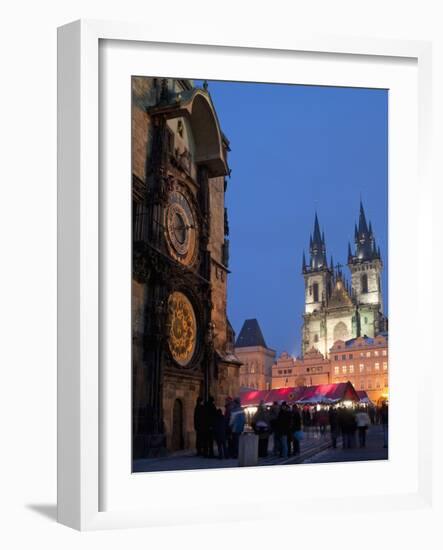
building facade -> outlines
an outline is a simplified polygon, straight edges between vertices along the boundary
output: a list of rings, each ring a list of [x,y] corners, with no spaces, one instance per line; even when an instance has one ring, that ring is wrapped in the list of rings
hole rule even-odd
[[[244,323],[235,344],[235,354],[241,362],[240,373],[240,390],[250,389],[263,390],[271,388],[272,378],[272,366],[275,360],[276,354],[275,350],[268,348],[266,344],[259,324],[256,319],[248,319]]]
[[[224,200],[229,170],[227,159],[229,144],[221,130],[216,112],[207,87],[196,88],[190,80],[132,77],[133,261],[132,310],[133,402],[133,458],[162,454],[167,450],[187,449],[194,445],[193,411],[197,397],[213,396],[218,406],[222,405],[226,396],[239,393],[239,362],[234,353],[234,332],[227,318],[226,310],[229,251],[229,229]]]
[[[306,386],[310,386],[330,383],[330,361],[321,354],[316,348],[313,347],[307,351],[303,357],[294,358],[286,352],[283,352],[272,367],[272,389],[284,387]]]
[[[345,341],[336,341],[330,352],[330,365],[331,379],[334,383],[350,381],[358,391],[365,390],[371,400],[376,404],[388,399],[389,376],[388,361],[388,333],[380,333],[375,338],[359,337]]]
[[[333,259],[328,263],[327,258],[325,235],[321,232],[317,214],[315,216],[313,233],[310,238],[310,255],[308,264],[303,252],[302,271],[305,282],[305,307],[303,317],[302,340],[302,356],[314,346],[324,357],[328,357],[329,351],[337,340],[347,340],[365,335],[372,338],[387,329],[387,321],[383,313],[383,307],[381,283],[381,274],[383,267],[379,248],[376,244],[371,224],[367,224],[365,213],[360,203],[359,224],[355,228],[355,248],[353,253],[349,243],[348,247],[348,265],[351,275],[351,282],[346,281],[341,265],[334,266]]]

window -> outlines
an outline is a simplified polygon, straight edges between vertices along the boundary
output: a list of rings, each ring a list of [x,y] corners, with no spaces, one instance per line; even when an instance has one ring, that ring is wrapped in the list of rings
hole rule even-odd
[[[353,354],[351,354],[353,353],[349,354],[349,359],[353,359]]]
[[[278,374],[281,375],[283,374],[283,371],[282,370],[278,370]]]
[[[360,385],[360,389],[363,390],[364,390],[364,382],[365,381],[361,380]]]
[[[354,365],[350,365],[349,367],[349,371],[350,373],[354,373]]]
[[[347,368],[346,365],[343,365],[342,368],[342,372],[345,373],[347,372]]]
[[[387,350],[382,350],[382,355],[385,356],[387,355]]]
[[[362,351],[360,354],[360,357],[364,357],[364,353]]]
[[[383,370],[387,370],[387,362],[383,362]]]
[[[314,337],[314,341],[316,344],[319,340],[319,338],[318,334],[315,334]]]
[[[288,374],[292,374],[292,369],[288,369]]]
[[[379,356],[379,351],[377,350],[374,351],[374,356]]]
[[[367,274],[363,274],[361,277],[361,292],[364,293],[368,293],[368,278]]]
[[[360,372],[363,372],[364,370],[364,364],[360,364],[359,367]]]
[[[386,377],[384,380],[384,387],[387,388],[388,386],[388,380]]]
[[[346,354],[344,354],[341,356],[342,360],[346,360]]]
[[[335,366],[334,369],[335,374],[339,374],[339,367],[337,366]]]
[[[376,381],[376,388],[379,389],[380,389],[380,381],[378,378]]]
[[[380,366],[379,363],[375,363],[375,370],[377,370],[378,371]]]
[[[372,389],[372,383],[371,379],[368,379],[368,381],[367,385],[368,389]]]
[[[335,355],[334,358],[335,361],[339,360],[338,359],[338,355]]]
[[[367,324],[368,323],[368,319],[365,315],[364,319],[364,323]]]
[[[368,351],[366,354],[366,357],[370,357],[371,355],[372,354]]]
[[[313,300],[314,302],[318,302],[319,300],[319,287],[318,283],[314,283],[313,286]]]

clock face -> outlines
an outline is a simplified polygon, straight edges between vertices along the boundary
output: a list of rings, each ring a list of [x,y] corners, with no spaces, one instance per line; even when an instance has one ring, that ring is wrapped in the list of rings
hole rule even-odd
[[[185,294],[176,291],[171,294],[168,301],[168,316],[169,334],[168,341],[170,351],[174,360],[181,366],[187,366],[191,361],[195,351],[196,346],[197,328],[196,318],[192,304]]]
[[[168,248],[170,253],[176,260],[185,265],[191,265],[194,261],[196,257],[197,245],[197,236],[196,217],[194,211],[186,197],[178,191],[173,191],[170,196],[168,206],[166,212],[166,233]]]

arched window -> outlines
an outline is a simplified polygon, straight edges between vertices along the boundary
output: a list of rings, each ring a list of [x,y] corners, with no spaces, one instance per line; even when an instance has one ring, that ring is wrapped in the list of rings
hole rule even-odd
[[[313,286],[313,300],[314,302],[318,302],[319,300],[319,287],[318,283],[314,283]]]
[[[368,278],[367,274],[363,274],[361,277],[361,292],[364,293],[368,293]]]

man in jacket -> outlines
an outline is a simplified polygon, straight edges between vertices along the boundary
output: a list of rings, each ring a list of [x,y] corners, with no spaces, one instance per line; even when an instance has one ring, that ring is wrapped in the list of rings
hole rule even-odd
[[[240,398],[235,398],[233,406],[231,413],[229,425],[231,430],[232,444],[232,448],[233,458],[238,458],[239,444],[239,440],[240,436],[244,429],[246,419],[245,414],[241,407]]]

